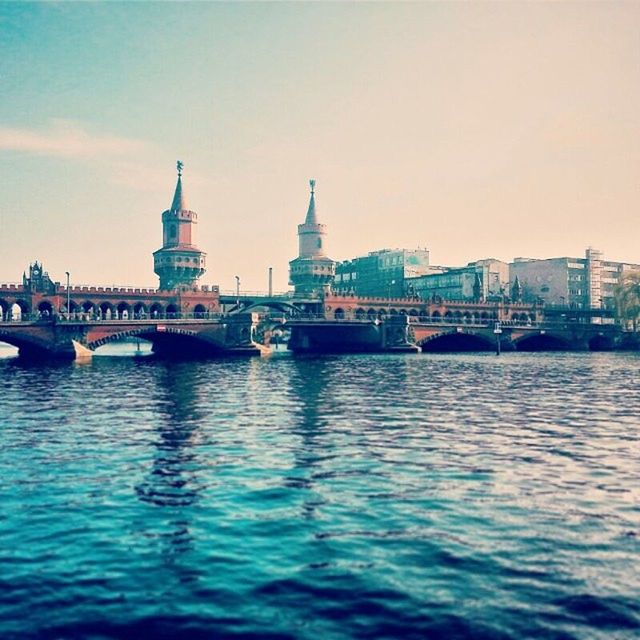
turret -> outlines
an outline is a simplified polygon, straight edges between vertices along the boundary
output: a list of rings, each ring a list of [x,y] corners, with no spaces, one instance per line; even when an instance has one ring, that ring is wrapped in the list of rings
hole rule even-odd
[[[329,291],[335,276],[335,262],[326,256],[325,251],[326,225],[319,223],[317,219],[315,196],[315,180],[310,180],[311,191],[309,205],[304,223],[298,225],[299,247],[299,256],[290,262],[290,284],[294,285],[296,295],[303,296],[313,296]]]
[[[206,271],[206,254],[198,249],[195,243],[195,226],[197,222],[197,213],[187,208],[182,182],[183,162],[177,161],[178,177],[171,208],[162,213],[163,241],[163,247],[154,253],[154,271],[160,278],[159,290],[172,290],[182,286],[194,287],[198,278]]]

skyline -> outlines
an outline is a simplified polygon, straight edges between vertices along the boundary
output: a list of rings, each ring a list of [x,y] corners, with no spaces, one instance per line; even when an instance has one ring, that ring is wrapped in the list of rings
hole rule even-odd
[[[640,54],[634,31],[640,12],[638,5],[268,5],[264,4],[17,5],[2,3],[0,69],[5,98],[0,105],[0,172],[4,197],[0,210],[0,280],[14,281],[37,258],[58,281],[69,270],[75,283],[155,284],[151,254],[161,246],[161,214],[173,198],[176,159],[184,160],[186,200],[199,217],[197,245],[208,254],[208,271],[200,281],[232,290],[238,273],[245,289],[266,289],[268,268],[274,268],[274,289],[287,289],[288,263],[297,255],[297,227],[304,219],[309,197],[308,179],[317,179],[318,218],[328,226],[328,256],[339,261],[384,248],[428,248],[432,263],[457,266],[482,258],[582,256],[587,245],[599,248],[610,261],[640,262],[633,230],[639,206],[640,148]]]

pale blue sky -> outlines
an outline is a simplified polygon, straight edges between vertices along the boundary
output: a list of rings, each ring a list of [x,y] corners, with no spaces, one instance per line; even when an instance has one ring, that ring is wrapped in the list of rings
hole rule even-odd
[[[74,282],[156,284],[150,253],[161,245],[160,213],[171,203],[177,158],[185,162],[185,187],[190,206],[199,213],[198,243],[208,254],[208,272],[202,280],[232,289],[236,272],[247,289],[266,288],[268,267],[273,265],[276,288],[286,288],[288,262],[297,252],[296,225],[305,218],[309,177],[317,178],[318,215],[329,227],[329,255],[340,260],[383,247],[429,247],[433,263],[454,265],[485,257],[581,255],[588,244],[599,247],[611,259],[639,262],[640,160],[640,3],[519,4],[387,3],[366,4],[306,3],[53,3],[0,3],[0,170],[3,199],[0,209],[0,281],[17,280],[31,259],[40,259],[58,280],[71,270]]]

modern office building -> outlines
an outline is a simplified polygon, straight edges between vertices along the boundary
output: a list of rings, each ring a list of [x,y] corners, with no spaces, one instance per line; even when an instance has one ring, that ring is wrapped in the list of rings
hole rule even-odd
[[[383,249],[336,264],[336,275],[334,283],[334,290],[354,293],[359,296],[386,297],[400,297],[413,294],[410,285],[413,278],[430,272],[429,259],[429,252],[425,249],[408,250],[404,249]]]
[[[633,272],[640,272],[640,264],[604,261],[602,252],[590,247],[585,252],[585,258],[562,257],[545,259],[516,258],[510,265],[510,280],[518,278],[522,291],[522,300],[528,302],[543,301],[547,304],[565,306],[576,309],[613,309],[615,305],[615,288],[626,274]]]
[[[457,268],[439,267],[437,271],[427,274],[412,278],[409,282],[412,291],[421,298],[425,300],[437,298],[444,300],[457,300],[466,301],[495,299],[499,297],[509,296],[509,264],[495,259],[484,259],[469,263],[466,267]]]

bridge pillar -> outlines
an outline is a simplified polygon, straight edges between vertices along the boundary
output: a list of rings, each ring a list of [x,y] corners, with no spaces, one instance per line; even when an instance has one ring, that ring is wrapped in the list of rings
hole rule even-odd
[[[395,316],[391,316],[383,322],[381,334],[381,346],[384,351],[403,352],[419,352],[420,348],[415,343],[415,339],[412,334],[409,317],[403,314]]]
[[[270,352],[270,349],[259,344],[255,341],[259,320],[259,314],[250,312],[248,313],[238,313],[228,316],[225,321],[226,326],[225,345],[225,353],[232,355],[260,355]]]

